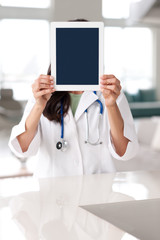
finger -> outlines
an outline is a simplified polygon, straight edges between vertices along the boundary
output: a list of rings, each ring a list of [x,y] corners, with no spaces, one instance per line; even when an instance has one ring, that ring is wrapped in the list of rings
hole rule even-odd
[[[110,78],[108,79],[102,79],[100,82],[100,83],[105,84],[115,84],[120,85],[120,81],[116,78]]]
[[[108,96],[111,94],[111,90],[102,88],[100,88],[101,91],[103,95]]]
[[[121,94],[120,93],[120,92],[119,88],[115,85],[105,85],[101,88],[107,89],[105,90],[110,90],[116,94],[117,95]]]
[[[106,86],[111,85],[112,85],[112,84],[116,86],[118,86],[116,87],[120,90],[118,91],[121,91],[121,87],[120,82],[118,79],[112,78],[114,79],[102,80],[101,79],[100,84],[103,86],[108,85]]]
[[[104,75],[100,76],[100,79],[107,79],[114,78],[116,77],[112,74],[102,74]]]
[[[35,93],[35,97],[37,98],[42,96],[46,94],[52,93],[56,91],[55,89],[45,89],[43,90],[42,90],[38,92]]]
[[[42,74],[38,77],[41,78],[45,79],[49,79],[53,80],[54,78],[54,77],[50,75],[46,75]]]
[[[44,79],[40,79],[40,76],[39,78],[35,80],[35,81],[32,85],[32,89],[34,92],[38,92],[40,89],[47,88],[52,88],[54,84],[54,81],[52,80]]]
[[[41,84],[41,83],[45,84],[49,84],[54,83],[54,80],[49,79],[39,78],[37,82]]]
[[[38,84],[32,85],[32,88],[33,92],[38,92],[45,89],[54,89],[54,87],[53,83],[49,84],[42,84],[36,83]]]
[[[39,84],[39,89],[43,89],[52,88],[53,90],[54,86],[53,83],[47,84],[46,84],[42,83],[44,84]]]
[[[44,79],[40,79],[38,78],[33,85],[32,85],[34,90],[36,91],[40,91],[38,90],[45,88],[50,88],[51,85],[54,85],[54,81],[52,80]]]
[[[54,81],[54,77],[53,77],[49,75],[40,75],[36,81],[36,82],[43,83],[47,83],[45,84],[49,83],[48,84]]]

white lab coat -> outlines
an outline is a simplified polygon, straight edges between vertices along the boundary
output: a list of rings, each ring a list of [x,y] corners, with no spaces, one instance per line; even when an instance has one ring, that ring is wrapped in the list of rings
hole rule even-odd
[[[33,96],[28,102],[23,115],[22,119],[19,124],[13,127],[9,142],[10,149],[19,157],[29,157],[35,155],[39,151],[39,160],[34,174],[38,177],[45,177],[66,176],[88,174],[101,173],[114,172],[115,168],[113,163],[112,156],[119,160],[128,160],[136,155],[138,148],[138,144],[134,126],[133,119],[126,99],[122,91],[118,98],[117,103],[124,121],[124,136],[130,140],[127,147],[125,154],[121,157],[116,153],[112,144],[110,134],[110,127],[104,100],[101,92],[97,92],[97,95],[90,91],[85,91],[82,95],[74,117],[70,108],[68,113],[64,119],[64,139],[69,142],[69,147],[64,153],[56,148],[56,143],[60,140],[61,130],[60,124],[53,121],[49,121],[45,116],[41,116],[36,134],[27,151],[23,153],[16,137],[25,131],[25,121],[28,115],[35,104],[35,100]],[[96,141],[98,137],[98,121],[100,109],[99,104],[95,101],[99,98],[101,100],[104,108],[100,129],[100,139],[103,143],[95,146],[85,143],[86,129],[86,121],[84,111],[88,108],[89,132],[90,141]]]

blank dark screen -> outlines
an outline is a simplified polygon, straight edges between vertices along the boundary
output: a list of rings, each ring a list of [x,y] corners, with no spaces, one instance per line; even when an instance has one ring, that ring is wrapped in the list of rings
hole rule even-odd
[[[62,85],[98,85],[99,68],[98,70],[99,56],[99,28],[57,28],[56,31],[56,72],[57,84]]]

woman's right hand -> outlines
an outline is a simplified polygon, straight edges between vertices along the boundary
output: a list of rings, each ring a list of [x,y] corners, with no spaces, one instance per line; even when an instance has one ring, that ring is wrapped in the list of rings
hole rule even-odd
[[[47,102],[50,98],[52,93],[56,91],[54,88],[54,79],[53,77],[49,75],[45,75],[41,74],[34,82],[32,85],[32,91],[37,104],[41,107],[44,108],[45,108]]]

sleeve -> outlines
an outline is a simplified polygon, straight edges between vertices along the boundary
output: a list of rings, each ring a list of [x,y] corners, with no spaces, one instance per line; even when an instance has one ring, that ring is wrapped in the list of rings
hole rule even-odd
[[[24,158],[29,157],[35,155],[38,151],[40,144],[41,135],[40,132],[40,122],[38,125],[37,131],[32,141],[29,146],[28,150],[26,152],[22,152],[20,145],[16,137],[24,132],[25,132],[25,125],[26,119],[31,111],[35,103],[35,100],[33,96],[28,100],[28,101],[26,106],[21,120],[20,123],[12,128],[11,134],[8,145],[11,150],[16,156],[20,158]]]
[[[113,144],[111,138],[110,130],[110,126],[109,125],[108,133],[109,145],[108,143],[109,150],[111,154],[115,159],[120,160],[128,160],[134,157],[138,152],[139,146],[135,128],[133,119],[128,103],[126,98],[123,92],[121,92],[121,93],[117,100],[117,104],[119,108],[120,112],[124,122],[124,135],[129,141],[127,146],[126,151],[123,156],[119,156],[116,152]]]

